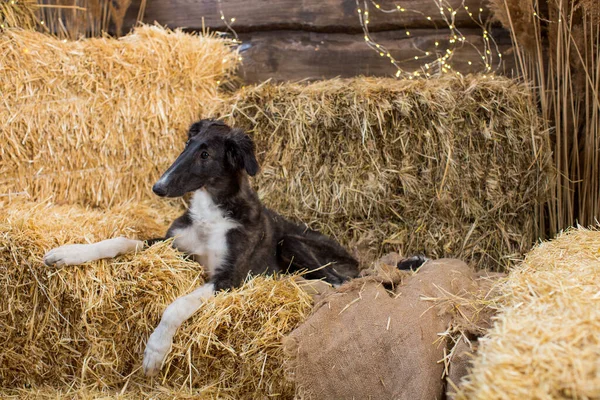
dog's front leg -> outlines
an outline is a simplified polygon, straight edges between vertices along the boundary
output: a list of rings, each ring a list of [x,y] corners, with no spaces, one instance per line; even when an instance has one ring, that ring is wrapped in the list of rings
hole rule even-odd
[[[142,250],[144,246],[144,241],[129,239],[121,237],[101,241],[93,244],[78,244],[66,245],[50,250],[44,257],[44,263],[47,265],[76,265],[105,258],[113,258],[119,255]]]
[[[147,376],[154,376],[158,374],[167,355],[171,348],[173,337],[177,329],[200,308],[204,301],[214,296],[215,286],[213,283],[207,283],[188,294],[177,299],[171,304],[166,309],[162,316],[160,323],[151,335],[148,340],[144,354],[143,366],[144,372]]]

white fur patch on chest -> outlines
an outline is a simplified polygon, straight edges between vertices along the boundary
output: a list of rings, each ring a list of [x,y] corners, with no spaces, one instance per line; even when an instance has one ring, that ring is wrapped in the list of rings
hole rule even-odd
[[[189,209],[190,216],[192,220],[192,224],[185,228],[175,230],[172,235],[175,236],[174,246],[181,251],[195,256],[196,260],[207,269],[209,276],[212,276],[224,261],[228,251],[226,236],[228,231],[238,227],[238,223],[228,218],[223,211],[214,202],[209,194],[205,191],[201,189],[194,192]]]

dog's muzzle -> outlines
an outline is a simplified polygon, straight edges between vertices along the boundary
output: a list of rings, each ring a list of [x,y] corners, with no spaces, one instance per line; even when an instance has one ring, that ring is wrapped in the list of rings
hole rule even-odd
[[[157,182],[157,183],[153,185],[152,189],[155,194],[161,197],[165,197],[167,194],[167,187],[159,182]]]

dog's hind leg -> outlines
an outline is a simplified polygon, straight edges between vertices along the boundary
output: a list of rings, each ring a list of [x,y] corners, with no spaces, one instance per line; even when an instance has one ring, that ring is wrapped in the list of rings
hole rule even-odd
[[[145,242],[121,237],[101,241],[93,244],[77,244],[65,245],[51,250],[43,256],[45,265],[76,265],[91,261],[107,258],[113,258],[119,255],[138,251],[142,250]]]
[[[148,376],[155,376],[159,372],[166,357],[171,347],[174,334],[181,324],[193,315],[201,306],[206,300],[214,296],[215,286],[213,283],[207,283],[188,294],[177,299],[167,307],[163,314],[159,324],[149,338],[146,347],[144,354],[143,367],[144,373]]]
[[[344,282],[358,275],[358,262],[353,258],[339,245],[330,239],[320,235],[315,237],[309,237],[302,235],[285,235],[279,243],[278,249],[278,253],[282,267],[289,272],[306,271],[305,278],[310,279],[322,279],[335,286],[341,285]]]

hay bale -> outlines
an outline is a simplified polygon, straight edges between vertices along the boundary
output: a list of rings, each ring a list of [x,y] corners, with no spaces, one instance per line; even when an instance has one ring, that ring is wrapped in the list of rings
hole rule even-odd
[[[226,395],[210,388],[205,388],[201,390],[191,390],[184,388],[177,389],[161,387],[154,389],[141,384],[132,382],[127,386],[125,391],[105,389],[104,390],[93,387],[66,387],[60,388],[49,386],[44,386],[28,388],[4,388],[0,389],[0,397],[4,400],[58,400],[63,399],[74,400],[145,400],[149,399],[156,400],[166,400],[179,399],[184,400],[213,399],[217,398],[220,399],[235,400],[235,398]]]
[[[164,171],[181,149],[189,124],[220,102],[218,82],[228,78],[238,63],[237,56],[226,40],[207,35],[194,35],[153,26],[143,26],[119,40],[106,37],[68,41],[31,31],[8,29],[0,34],[0,92],[4,96],[0,112],[0,194],[26,193],[34,199],[51,199],[56,202],[66,201],[95,206],[103,206],[126,201],[151,198],[150,183]]]
[[[398,251],[403,254],[423,251],[434,258],[453,257],[469,260],[478,265],[500,269],[509,264],[512,258],[528,250],[537,236],[537,209],[546,198],[550,151],[547,134],[541,132],[535,105],[524,87],[508,79],[471,76],[463,78],[408,80],[361,78],[347,80],[331,80],[309,84],[292,83],[278,84],[265,83],[240,90],[221,112],[232,123],[254,133],[262,169],[257,184],[261,198],[285,215],[301,220],[347,244],[361,243],[376,251],[366,259],[371,260],[385,252]]]
[[[132,204],[109,211],[90,210],[75,206],[56,206],[15,201],[3,206],[4,213],[0,220],[0,285],[3,295],[0,299],[0,387],[12,390],[30,386],[45,393],[44,385],[62,390],[84,390],[131,394],[135,398],[144,398],[143,393],[174,393],[219,393],[219,397],[254,398],[254,394],[290,396],[295,388],[283,379],[281,338],[303,320],[311,307],[310,297],[297,286],[292,278],[281,279],[260,277],[249,281],[236,291],[220,294],[179,330],[164,369],[164,377],[153,382],[144,377],[140,369],[145,343],[167,305],[175,299],[203,283],[201,267],[170,247],[169,243],[158,244],[140,253],[78,266],[55,269],[42,265],[42,255],[51,247],[66,243],[92,241],[122,235],[145,238],[162,234],[167,226],[153,207]]]
[[[524,262],[510,273],[506,281],[500,288],[502,295],[498,300],[500,309],[497,320],[480,347],[470,375],[462,387],[461,399],[595,399],[600,398],[600,252],[600,231],[578,228],[559,235],[556,239],[539,245],[528,254]]]
[[[39,21],[36,15],[38,8],[37,0],[20,0],[18,1],[0,1],[0,32],[8,28],[14,28],[14,27],[33,30],[40,27]]]

